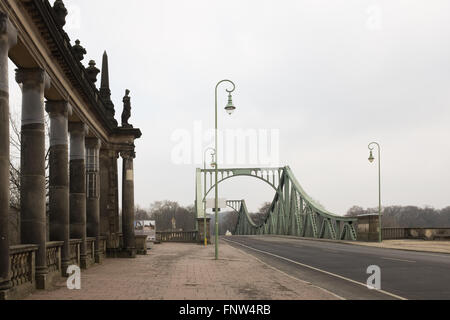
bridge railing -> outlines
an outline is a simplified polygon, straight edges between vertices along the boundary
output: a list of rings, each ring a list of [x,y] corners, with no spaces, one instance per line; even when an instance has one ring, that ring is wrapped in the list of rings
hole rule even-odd
[[[198,231],[157,231],[156,234],[156,240],[162,242],[197,242],[198,238]]]
[[[382,235],[384,240],[391,240],[410,239],[433,240],[450,240],[450,228],[382,228]]]

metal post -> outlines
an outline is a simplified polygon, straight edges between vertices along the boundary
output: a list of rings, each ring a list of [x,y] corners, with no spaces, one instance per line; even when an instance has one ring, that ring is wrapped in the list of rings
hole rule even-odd
[[[204,197],[203,201],[204,207],[204,240],[205,248],[207,245],[207,238],[206,215],[206,209],[207,211],[206,204],[206,191],[207,193],[206,186],[206,162],[205,158],[206,156],[206,152],[210,150],[214,152],[212,155],[215,155],[215,151],[213,148],[207,148],[204,153],[203,159],[204,163]]]
[[[372,152],[374,148],[373,144],[377,146],[378,154],[378,177],[379,197],[379,241],[381,244],[382,240],[382,220],[381,209],[382,211],[381,204],[381,149],[379,143],[375,142],[371,142],[368,147],[371,152],[369,159],[370,162],[373,162],[374,160]]]
[[[218,109],[218,88],[221,83],[228,82],[233,85],[233,90],[225,90],[231,94],[235,89],[235,85],[232,81],[228,80],[222,80],[216,85],[215,92],[215,157],[216,161],[215,166],[215,259],[218,260],[218,243],[219,239],[218,235],[219,231],[218,210],[218,115],[217,117]]]

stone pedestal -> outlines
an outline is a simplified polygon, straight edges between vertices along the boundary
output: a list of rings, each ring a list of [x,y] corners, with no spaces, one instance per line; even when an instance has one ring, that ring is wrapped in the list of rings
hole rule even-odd
[[[198,227],[199,241],[202,245],[203,244],[205,243],[204,224],[204,218],[198,218],[197,221]],[[211,244],[210,225],[211,218],[206,218],[206,231],[207,243],[210,244]]]
[[[81,123],[69,123],[70,139],[70,235],[71,239],[81,239],[82,241],[80,248],[80,266],[83,270],[87,268],[86,244],[86,239],[87,235],[86,230],[86,181],[85,158],[85,136],[87,132],[87,128],[85,124]]]
[[[50,144],[49,167],[49,215],[50,241],[64,241],[63,245],[61,249],[61,270],[62,276],[67,276],[66,270],[70,264],[70,247],[69,196],[69,172],[68,149],[68,116],[71,111],[69,104],[65,101],[47,101],[46,106],[46,110],[49,114],[50,120]]]
[[[15,45],[17,40],[17,33],[10,23],[8,18],[5,13],[0,12],[0,300],[7,298],[9,288],[11,287],[10,274],[9,229],[8,231],[9,219],[9,163],[10,159],[9,122],[9,92],[8,69],[8,55],[9,49]]]
[[[379,214],[371,214],[369,215],[364,215],[358,216],[357,237],[357,241],[372,242],[379,242]]]
[[[22,85],[22,115],[21,138],[21,236],[22,244],[35,244],[40,246],[36,254],[36,287],[39,289],[45,289],[47,285],[46,279],[48,272],[46,257],[46,201],[45,178],[45,156],[46,154],[45,143],[44,110],[44,90],[50,86],[50,81],[44,70],[40,69],[18,69],[16,72],[16,79],[18,83]]]
[[[135,157],[134,151],[128,151],[120,153],[123,160],[122,189],[122,222],[123,246],[124,256],[132,258],[136,257],[136,248],[134,228],[134,177],[133,160]]]

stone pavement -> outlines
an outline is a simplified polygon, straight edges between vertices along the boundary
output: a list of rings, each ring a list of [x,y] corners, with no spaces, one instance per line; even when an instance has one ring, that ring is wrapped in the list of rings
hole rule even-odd
[[[146,256],[138,256],[135,260],[121,259],[106,259],[102,265],[98,265],[82,272],[81,285],[81,290],[68,290],[64,281],[59,282],[55,290],[39,291],[28,297],[29,300],[147,300],[151,299],[166,300],[267,300],[309,300],[313,299],[328,300],[340,299],[339,297],[325,290],[287,275],[265,264],[256,258],[246,253],[221,242],[220,247],[220,257],[219,261],[214,261],[214,246],[205,247],[195,244],[164,243],[160,245],[154,245]]]

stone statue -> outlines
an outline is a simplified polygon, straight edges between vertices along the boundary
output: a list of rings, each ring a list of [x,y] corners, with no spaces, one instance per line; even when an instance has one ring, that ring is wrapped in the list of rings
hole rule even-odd
[[[76,40],[74,46],[72,46],[75,58],[79,61],[81,62],[84,58],[84,54],[85,56],[87,53],[86,49],[81,46],[80,44],[80,40]]]
[[[53,9],[55,13],[56,18],[56,22],[62,27],[64,27],[66,23],[66,16],[68,15],[68,11],[65,6],[62,0],[56,0],[53,6]]]
[[[126,128],[130,128],[134,127],[132,125],[128,123],[128,121],[131,116],[131,107],[130,98],[129,96],[130,90],[126,89],[124,98],[123,99],[123,105],[122,122],[122,127]]]
[[[97,67],[96,69],[96,64],[94,60],[90,60],[89,63],[89,67],[86,68],[86,73],[87,71],[89,82],[90,80],[93,84],[94,83],[97,81],[97,76],[100,72],[100,71]]]

